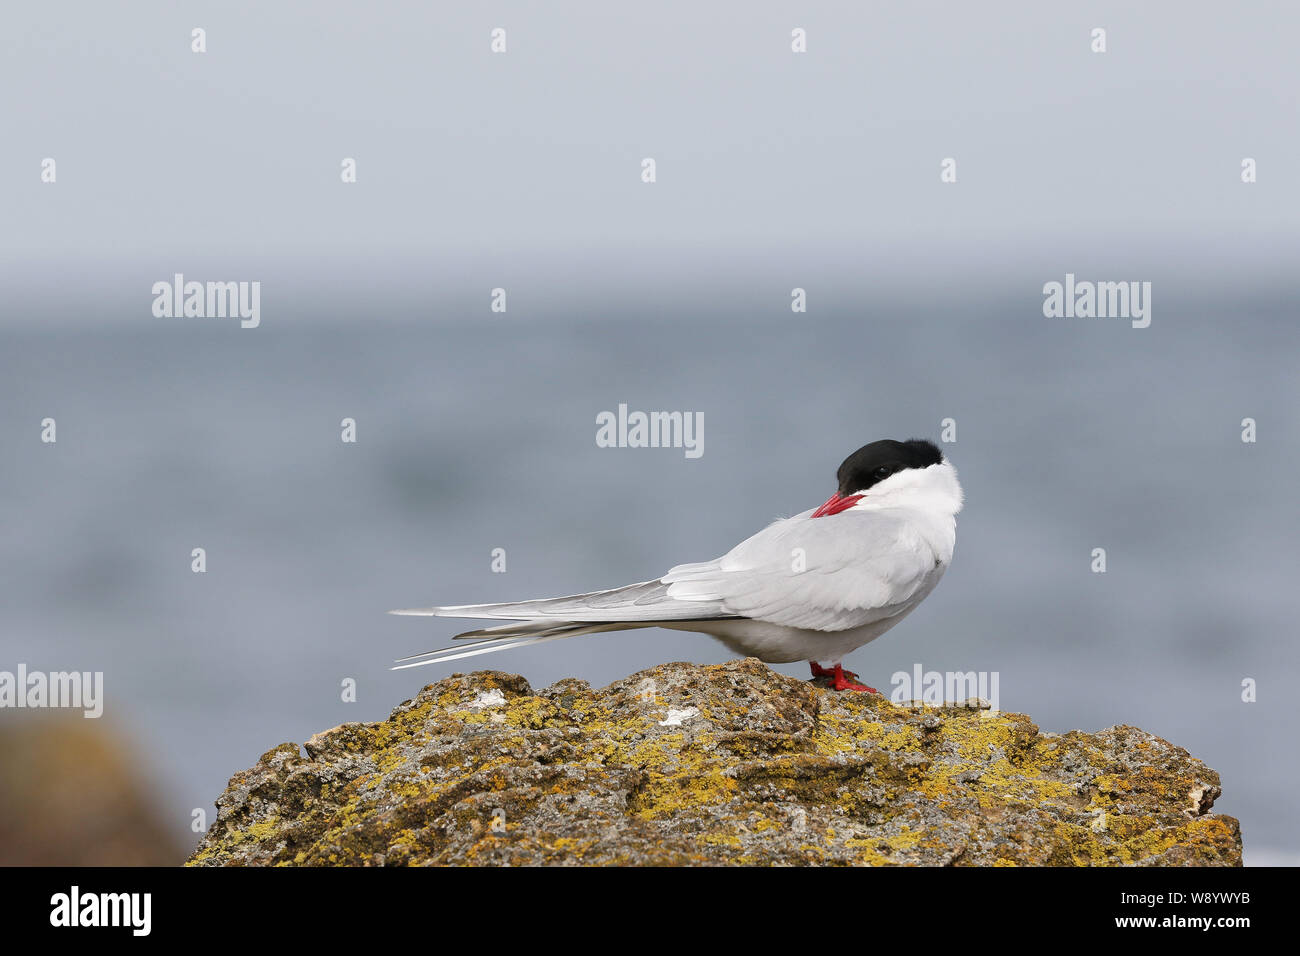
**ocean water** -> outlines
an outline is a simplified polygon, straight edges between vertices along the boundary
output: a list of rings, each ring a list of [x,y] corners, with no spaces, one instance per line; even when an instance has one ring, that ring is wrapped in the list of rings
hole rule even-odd
[[[967,490],[953,566],[935,593],[907,621],[845,662],[882,690],[899,669],[998,671],[1002,709],[1027,713],[1047,732],[1133,724],[1170,739],[1221,772],[1225,794],[1215,809],[1241,817],[1250,862],[1298,860],[1292,692],[1297,685],[1297,380],[1294,312],[1279,293],[1163,300],[1149,330],[1116,320],[1044,320],[1037,288],[957,300],[943,312],[898,290],[869,308],[819,301],[815,318],[728,306],[725,297],[704,308],[418,316],[326,306],[249,330],[216,321],[137,320],[90,326],[0,325],[0,518],[0,668],[103,670],[108,720],[136,742],[176,832],[192,844],[191,810],[211,807],[229,777],[272,747],[350,720],[373,720],[457,666],[518,671],[538,687],[569,675],[600,685],[665,660],[725,661],[727,650],[703,636],[653,630],[581,638],[446,666],[391,673],[392,659],[441,645],[459,622],[388,617],[388,608],[547,596],[646,580],[683,561],[711,559],[768,521],[823,502],[843,456],[875,438],[938,437],[943,418],[956,419],[957,441],[944,446]],[[704,450],[597,448],[596,415],[619,407],[702,413]],[[1257,418],[1259,441],[1240,441],[1242,418]],[[57,419],[57,444],[39,441],[44,417]],[[341,419],[356,419],[357,442],[341,442]],[[207,572],[191,572],[191,549],[206,549]],[[1106,548],[1107,572],[1091,571],[1093,548]],[[1243,680],[1257,681],[1257,701],[1242,701]],[[505,549],[506,573],[491,571],[495,548]],[[345,679],[356,680],[357,702],[341,700]]]

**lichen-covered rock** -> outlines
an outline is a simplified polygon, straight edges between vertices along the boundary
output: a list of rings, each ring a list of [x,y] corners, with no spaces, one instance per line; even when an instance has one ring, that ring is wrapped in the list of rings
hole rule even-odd
[[[1026,716],[961,707],[897,707],[879,695],[840,693],[776,673],[752,658],[715,666],[665,664],[597,690],[571,679],[535,693],[522,677],[493,671],[454,676],[426,687],[381,723],[350,723],[314,736],[304,747],[283,743],[233,779],[217,804],[218,818],[189,861],[192,865],[661,864],[1241,865],[1238,821],[1209,812],[1220,792],[1219,775],[1178,747],[1133,727],[1119,726],[1097,733],[1042,734]]]

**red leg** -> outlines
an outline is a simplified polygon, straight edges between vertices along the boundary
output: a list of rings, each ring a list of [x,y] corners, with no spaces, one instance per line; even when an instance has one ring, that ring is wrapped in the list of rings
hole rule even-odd
[[[876,689],[849,679],[858,676],[849,672],[847,677],[841,665],[837,664],[832,673],[832,688],[837,691],[851,690],[859,692],[878,693]]]
[[[836,664],[833,669],[822,668],[816,661],[810,661],[810,667],[814,678],[826,677],[830,679],[830,687],[837,691],[850,690],[860,692],[879,693],[876,689],[856,681],[858,675],[852,672],[843,671],[842,664]]]

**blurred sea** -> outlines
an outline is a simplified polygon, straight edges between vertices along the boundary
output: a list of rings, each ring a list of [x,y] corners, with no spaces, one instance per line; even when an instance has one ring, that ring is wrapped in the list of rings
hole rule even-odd
[[[389,608],[548,596],[654,578],[675,563],[714,557],[773,518],[820,504],[844,455],[878,437],[938,436],[942,418],[957,420],[957,442],[946,447],[968,493],[953,566],[935,594],[908,620],[846,662],[882,690],[895,670],[998,670],[1002,709],[1026,713],[1050,732],[1134,724],[1183,746],[1223,775],[1221,811],[1241,817],[1249,863],[1298,861],[1293,692],[1300,684],[1297,644],[1297,384],[1295,319],[1276,296],[1157,299],[1152,328],[1134,331],[1122,320],[1047,320],[1035,287],[936,315],[902,293],[864,309],[818,301],[815,320],[783,309],[609,312],[389,319],[328,308],[284,322],[266,307],[258,330],[219,320],[160,320],[91,328],[0,325],[0,520],[0,668],[104,670],[108,721],[139,742],[179,837],[192,846],[191,810],[211,807],[229,777],[270,748],[349,720],[376,720],[452,667],[389,672],[391,659],[441,645],[459,623],[386,617]],[[559,642],[467,663],[522,673],[537,687],[572,674],[599,685],[665,660],[722,661],[728,652],[703,636],[648,630]],[[618,407],[703,413],[704,456],[689,461],[680,449],[598,449],[595,417]],[[1258,418],[1259,443],[1241,443],[1241,419]],[[39,422],[57,419],[58,444],[40,443]],[[357,444],[340,442],[340,420],[357,420]],[[194,547],[207,549],[207,573],[190,572]],[[491,573],[492,549],[506,549],[507,573]],[[1090,572],[1095,547],[1107,549],[1107,573]],[[341,701],[343,679],[357,680],[358,702]],[[1258,702],[1242,703],[1245,678],[1258,681]]]

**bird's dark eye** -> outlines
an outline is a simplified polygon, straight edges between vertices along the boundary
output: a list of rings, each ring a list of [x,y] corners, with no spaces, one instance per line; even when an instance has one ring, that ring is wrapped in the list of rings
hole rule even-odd
[[[876,470],[875,477],[880,480],[887,478],[892,473],[892,469],[888,466],[882,466]]]

